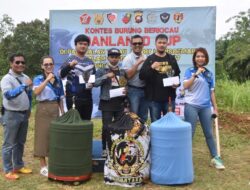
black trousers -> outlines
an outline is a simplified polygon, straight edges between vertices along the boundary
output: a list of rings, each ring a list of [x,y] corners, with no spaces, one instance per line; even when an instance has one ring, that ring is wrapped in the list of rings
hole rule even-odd
[[[92,99],[87,100],[78,98],[76,98],[75,101],[75,107],[78,111],[80,115],[83,120],[91,120],[91,118],[93,107],[93,103]],[[66,97],[66,103],[68,111],[70,109],[71,109],[73,104],[72,97]]]
[[[102,130],[102,147],[104,151],[106,149],[107,135],[107,131],[108,125],[112,123],[114,117],[114,120],[116,120],[120,118],[123,113],[123,110],[119,110],[121,111],[102,111],[102,125],[103,123]]]

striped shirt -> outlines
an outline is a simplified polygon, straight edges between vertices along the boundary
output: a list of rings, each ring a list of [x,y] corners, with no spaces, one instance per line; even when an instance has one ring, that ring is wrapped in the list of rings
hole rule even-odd
[[[75,55],[70,55],[60,69],[60,74],[61,78],[65,78],[65,76],[67,80],[66,85],[66,96],[75,96],[79,98],[86,99],[92,99],[92,96],[91,89],[86,89],[86,83],[81,83],[79,82],[80,78],[78,77],[83,76],[83,78],[88,77],[88,75],[95,74],[96,71],[94,63],[92,60],[85,56],[86,57],[81,58]],[[70,62],[74,61],[72,60],[76,60],[78,62],[74,67],[70,67]]]

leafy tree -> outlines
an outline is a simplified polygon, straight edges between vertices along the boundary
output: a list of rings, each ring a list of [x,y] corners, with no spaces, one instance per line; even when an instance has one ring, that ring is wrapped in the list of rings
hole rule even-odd
[[[43,21],[37,19],[30,22],[22,22],[16,26],[14,30],[12,35],[8,35],[2,39],[0,46],[0,57],[5,57],[5,61],[0,62],[1,75],[6,74],[8,67],[5,66],[9,64],[6,62],[6,58],[12,53],[21,52],[25,55],[27,64],[27,68],[26,73],[33,76],[41,72],[40,65],[40,58],[44,55],[49,54],[49,20],[47,19]]]
[[[9,15],[4,14],[2,17],[2,19],[0,21],[0,43],[2,39],[8,34],[12,33],[14,29],[13,19],[8,16]]]
[[[217,44],[217,55],[216,57],[218,60],[221,59],[223,60],[224,67],[228,74],[230,79],[236,80],[240,82],[244,82],[250,78],[250,9],[246,12],[241,12],[237,15],[228,19],[227,22],[234,21],[235,23],[235,29],[227,33]]]

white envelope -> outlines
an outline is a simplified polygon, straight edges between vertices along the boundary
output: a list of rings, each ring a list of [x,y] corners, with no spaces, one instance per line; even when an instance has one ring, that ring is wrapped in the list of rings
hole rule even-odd
[[[180,83],[179,77],[177,76],[173,77],[165,78],[164,77],[163,82],[164,87],[171,86],[175,84],[175,85]]]
[[[94,83],[95,81],[95,75],[90,75],[88,82],[89,83]],[[79,75],[79,82],[80,84],[84,84],[85,82],[82,75]]]
[[[121,88],[111,89],[110,92],[110,98],[118,97],[121,96],[125,96],[125,94],[123,93],[125,89],[125,87],[119,87]]]
[[[95,75],[90,75],[90,77],[88,81],[88,83],[95,83]]]

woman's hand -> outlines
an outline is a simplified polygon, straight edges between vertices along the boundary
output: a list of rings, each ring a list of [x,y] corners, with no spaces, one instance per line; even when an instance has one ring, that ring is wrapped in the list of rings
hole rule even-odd
[[[203,67],[199,67],[196,73],[195,74],[195,75],[199,75],[199,74],[204,72],[205,70],[205,68]]]
[[[54,74],[53,73],[49,73],[47,77],[46,78],[47,82],[49,82],[53,77],[54,79]]]
[[[217,108],[213,108],[213,115],[214,113],[217,117],[218,115],[218,109]]]

